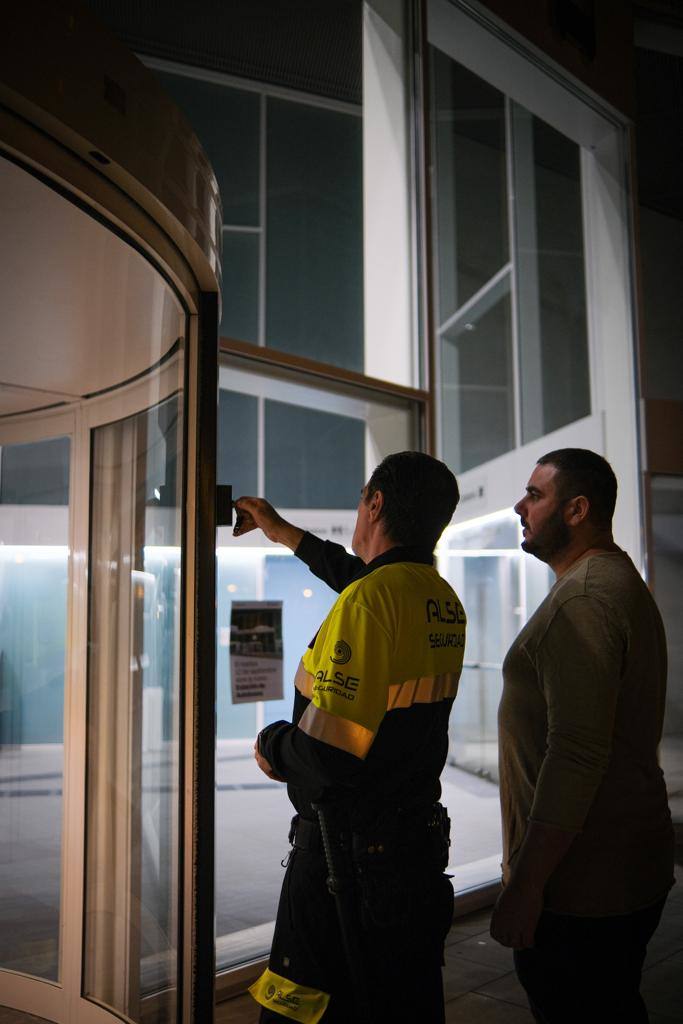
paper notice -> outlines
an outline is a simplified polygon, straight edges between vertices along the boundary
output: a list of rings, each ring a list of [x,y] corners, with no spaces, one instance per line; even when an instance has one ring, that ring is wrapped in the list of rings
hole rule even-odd
[[[283,699],[283,689],[282,602],[250,602],[232,601],[230,640],[230,662],[232,703],[242,703]]]

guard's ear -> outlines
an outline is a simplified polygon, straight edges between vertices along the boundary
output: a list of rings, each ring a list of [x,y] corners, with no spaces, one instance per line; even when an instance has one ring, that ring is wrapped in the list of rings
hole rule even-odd
[[[567,501],[564,511],[564,518],[567,525],[575,527],[586,521],[590,514],[590,504],[588,499],[583,495],[579,495]]]
[[[369,506],[370,521],[374,522],[381,518],[384,502],[384,496],[381,490],[375,490],[368,502]]]

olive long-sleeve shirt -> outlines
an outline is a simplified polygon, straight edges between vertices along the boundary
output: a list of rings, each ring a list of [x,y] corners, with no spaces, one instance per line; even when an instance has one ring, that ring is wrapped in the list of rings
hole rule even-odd
[[[501,798],[504,842],[503,871],[507,878],[530,819],[576,833],[568,852],[552,875],[545,890],[545,907],[560,913],[595,916],[627,913],[655,902],[673,883],[673,832],[657,750],[661,736],[666,686],[666,644],[661,618],[653,598],[628,556],[621,552],[606,552],[577,561],[558,581],[512,645],[503,665],[504,687],[499,712]]]

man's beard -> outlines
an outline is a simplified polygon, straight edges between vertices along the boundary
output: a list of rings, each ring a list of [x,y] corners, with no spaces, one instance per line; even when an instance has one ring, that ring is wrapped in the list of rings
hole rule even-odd
[[[558,505],[556,511],[530,539],[524,539],[521,546],[524,551],[533,555],[542,561],[547,563],[559,552],[568,546],[570,542],[570,532],[563,516],[563,505]]]

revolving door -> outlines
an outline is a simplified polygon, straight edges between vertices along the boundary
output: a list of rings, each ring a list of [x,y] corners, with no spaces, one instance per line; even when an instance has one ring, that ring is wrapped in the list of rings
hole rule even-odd
[[[203,153],[186,145],[191,200],[178,188],[166,208],[142,173],[133,181],[108,157],[109,179],[70,134],[36,105],[14,116],[14,93],[0,83],[6,105],[0,118],[0,295],[4,317],[0,341],[0,921],[0,1004],[56,1022],[170,1022],[209,1019],[213,1003],[213,824],[214,664],[214,569],[215,525],[215,445],[217,393],[217,185]],[[166,101],[152,92],[158,128]],[[169,138],[182,129],[169,117]]]

